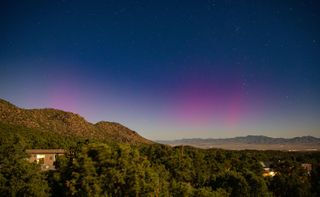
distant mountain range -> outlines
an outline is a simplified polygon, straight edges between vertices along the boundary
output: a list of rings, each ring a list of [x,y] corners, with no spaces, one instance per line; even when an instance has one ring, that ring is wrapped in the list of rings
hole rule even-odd
[[[247,135],[249,136],[241,137],[214,139],[211,138],[205,139],[198,138],[186,139],[162,141],[157,141],[158,143],[167,144],[172,146],[185,145],[193,146],[203,148],[219,148],[237,150],[247,149],[266,150],[281,150],[298,151],[309,150],[307,151],[314,150],[312,151],[320,150],[320,138],[310,136],[306,136],[290,138],[275,138],[259,135]]]
[[[118,123],[103,121],[93,124],[85,120],[84,118],[77,114],[54,109],[22,109],[4,100],[0,99],[0,122],[9,125],[15,125],[21,127],[31,128],[64,136],[73,137],[78,137],[86,139],[92,139],[100,141],[105,141],[109,140],[114,141],[134,144],[141,143],[149,144],[153,142],[140,136],[137,132],[133,131],[126,127]]]

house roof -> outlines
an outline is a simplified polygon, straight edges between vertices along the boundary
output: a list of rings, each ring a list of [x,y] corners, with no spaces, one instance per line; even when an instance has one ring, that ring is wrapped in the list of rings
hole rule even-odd
[[[27,148],[26,153],[31,154],[64,154],[66,151],[63,149],[28,149]]]

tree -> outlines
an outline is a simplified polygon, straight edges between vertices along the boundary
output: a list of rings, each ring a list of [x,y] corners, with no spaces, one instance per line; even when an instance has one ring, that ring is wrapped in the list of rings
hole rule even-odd
[[[282,162],[278,162],[275,167],[275,169],[277,173],[270,181],[269,185],[269,189],[277,196],[290,196],[294,197],[309,196],[311,195],[311,187],[308,174],[307,173],[299,164],[293,161],[287,160]]]
[[[263,179],[263,178],[258,176],[252,172],[251,171],[247,171],[244,175],[245,178],[250,187],[250,196],[255,197],[270,196],[270,194],[267,187],[266,183]]]
[[[49,188],[45,178],[44,174],[40,172],[40,167],[36,164],[30,163],[25,159],[27,156],[24,150],[24,144],[18,136],[12,136],[12,138],[0,139],[0,194],[4,196],[48,196]]]
[[[195,190],[194,195],[196,197],[227,197],[230,195],[223,189],[221,189],[221,188],[215,191],[212,191],[211,188],[207,187],[203,188],[200,188]]]
[[[158,173],[152,168],[150,163],[146,158],[141,156],[138,150],[127,145],[115,145],[111,146],[104,144],[90,144],[79,147],[74,151],[68,154],[66,159],[62,159],[57,162],[56,180],[56,185],[59,185],[59,181],[63,183],[59,190],[64,191],[67,195],[84,196],[98,196],[102,195],[113,196],[138,196],[155,195],[160,193],[165,185],[160,179]]]
[[[172,196],[179,196],[186,197],[190,197],[194,195],[194,189],[191,185],[190,183],[182,182],[176,182],[174,179],[172,182],[171,188],[171,192]]]
[[[212,184],[212,187],[215,189],[222,188],[226,190],[232,196],[248,196],[249,192],[250,192],[250,188],[245,178],[239,173],[232,171],[229,171],[219,174]]]
[[[320,164],[316,163],[314,165],[313,163],[313,168],[311,172],[311,177],[312,191],[316,196],[320,196]]]

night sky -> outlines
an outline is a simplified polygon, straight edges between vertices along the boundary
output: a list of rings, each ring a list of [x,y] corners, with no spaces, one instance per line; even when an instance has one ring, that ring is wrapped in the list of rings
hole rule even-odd
[[[209,0],[181,1],[175,0],[163,1],[78,1],[50,1],[45,0],[13,1],[9,0],[0,2],[0,97],[24,108],[36,108],[51,107],[78,113],[93,123],[103,120],[120,122],[149,139],[204,138],[230,137],[248,135],[265,135],[273,137],[289,137],[307,135],[320,136],[320,1],[261,1],[255,0],[249,1],[219,1]]]

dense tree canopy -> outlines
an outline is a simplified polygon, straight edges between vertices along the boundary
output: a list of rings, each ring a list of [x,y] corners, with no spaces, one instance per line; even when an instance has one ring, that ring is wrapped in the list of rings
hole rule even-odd
[[[40,131],[33,129],[27,129],[0,124],[0,196],[190,196],[198,197],[223,196],[320,196],[320,152],[248,151],[231,151],[216,149],[199,149],[186,146],[172,147],[158,144],[146,145],[133,145],[117,143],[94,142],[81,139],[63,138],[56,135],[44,134]],[[67,150],[67,154],[58,158],[55,171],[42,172],[37,164],[29,163],[25,160],[26,156],[25,148],[63,148]],[[273,177],[263,177],[263,168],[260,161],[269,162],[277,174]],[[300,164],[309,162],[313,167],[311,172],[307,172]]]
[[[17,136],[12,136],[8,138],[0,138],[0,196],[49,196],[49,188],[46,180],[44,174],[40,173],[40,168],[35,164],[30,163],[24,159],[27,155],[24,151],[25,143]]]

